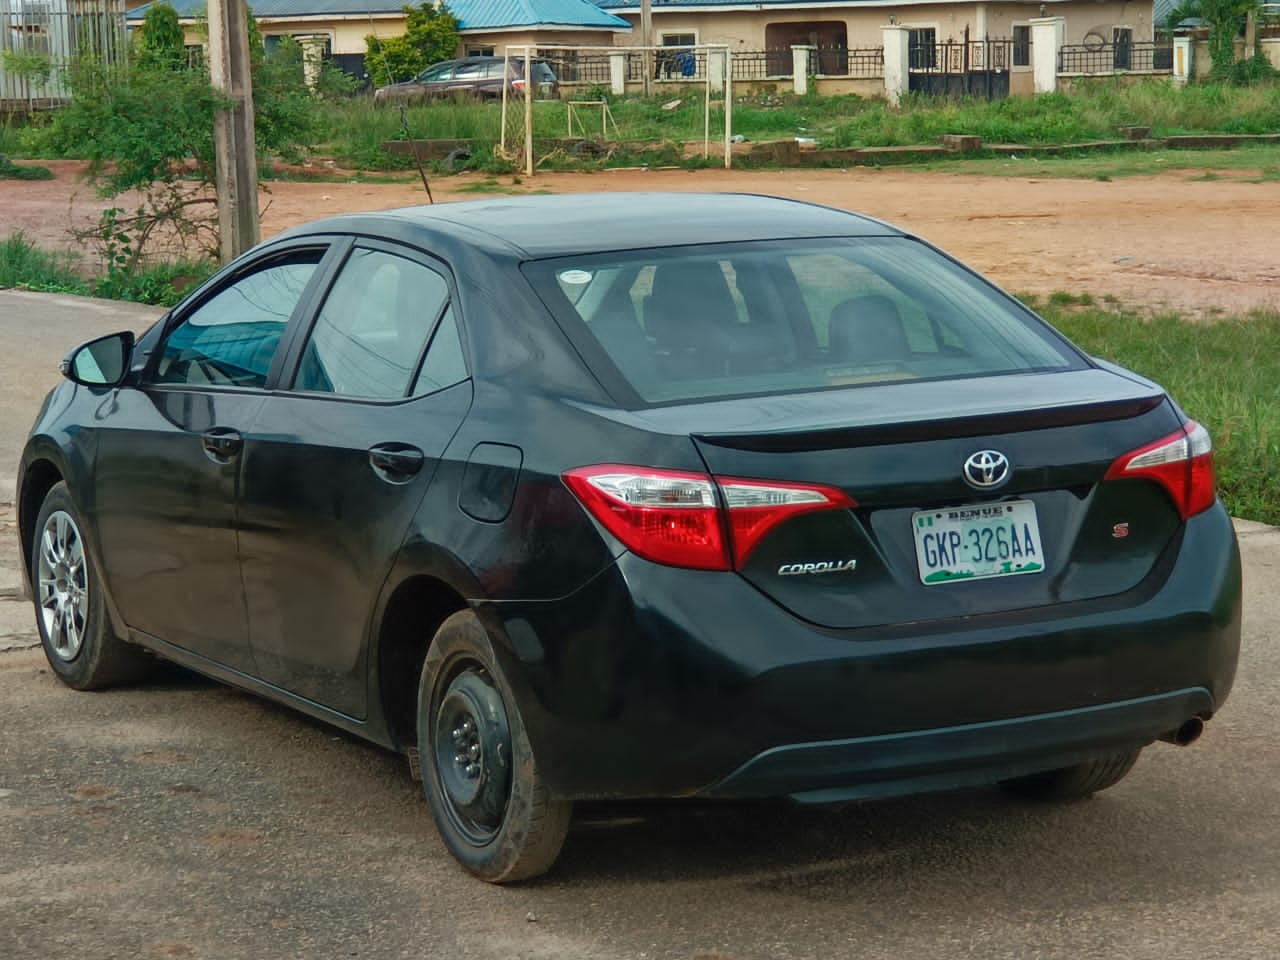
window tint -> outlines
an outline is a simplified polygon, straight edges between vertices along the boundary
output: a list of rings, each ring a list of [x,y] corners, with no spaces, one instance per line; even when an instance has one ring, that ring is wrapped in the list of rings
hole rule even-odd
[[[432,340],[413,390],[415,396],[437,391],[466,380],[468,376],[461,343],[455,320],[451,308],[444,315]]]
[[[325,301],[306,344],[295,380],[295,389],[374,399],[393,399],[405,397],[432,328],[449,298],[448,285],[440,274],[416,262],[380,251],[358,248],[351,252]]]
[[[1078,367],[1084,361],[1045,327],[991,286],[920,243],[905,238],[823,239],[642,251],[534,262],[523,268],[571,335],[585,327],[644,401],[655,402],[850,386],[865,383],[919,379],[942,379]]]
[[[421,73],[417,78],[419,82],[435,82],[448,80],[452,77],[456,65],[452,62],[448,62],[443,64],[438,64],[428,68]]]
[[[263,387],[275,352],[288,322],[322,255],[322,251],[309,251],[278,261],[238,279],[199,306],[168,334],[160,349],[156,380],[163,383]]]

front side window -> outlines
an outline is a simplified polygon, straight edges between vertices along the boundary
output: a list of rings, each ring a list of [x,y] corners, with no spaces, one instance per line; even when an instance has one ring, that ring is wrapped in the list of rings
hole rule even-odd
[[[295,389],[357,398],[386,400],[404,398],[415,379],[426,342],[449,300],[449,286],[440,273],[414,261],[386,252],[358,247],[352,251],[326,298],[307,341],[294,382]]]
[[[572,338],[584,333],[595,340],[639,397],[646,403],[777,393],[919,379],[946,379],[1082,367],[1082,357],[1006,296],[925,245],[906,237],[786,241],[641,251],[530,262],[522,268]]]
[[[451,61],[446,63],[440,64],[432,66],[423,71],[417,78],[418,82],[423,83],[447,81],[452,78],[455,66]]]
[[[282,258],[240,277],[200,304],[167,334],[159,350],[155,380],[160,383],[263,388],[283,332],[324,252],[312,250]]]

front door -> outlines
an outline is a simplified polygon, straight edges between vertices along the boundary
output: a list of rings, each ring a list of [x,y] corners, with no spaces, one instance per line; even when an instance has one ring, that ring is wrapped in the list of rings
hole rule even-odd
[[[127,626],[234,669],[252,670],[235,531],[243,433],[258,415],[266,396],[264,387],[288,321],[316,269],[324,250],[312,248],[275,256],[241,271],[172,319],[139,387],[119,389],[104,397],[98,426],[94,493],[105,578]]]

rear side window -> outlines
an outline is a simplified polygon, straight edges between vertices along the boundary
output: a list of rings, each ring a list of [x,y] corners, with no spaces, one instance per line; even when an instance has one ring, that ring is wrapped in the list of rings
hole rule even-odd
[[[523,269],[571,336],[587,335],[596,341],[640,398],[648,403],[829,388],[890,381],[957,378],[1083,367],[1083,358],[1044,325],[985,282],[918,241],[893,238],[844,238],[663,249],[530,262]]]
[[[357,247],[349,255],[325,300],[307,340],[294,382],[295,389],[364,399],[391,400],[405,397],[416,376],[426,343],[449,299],[449,286],[441,274],[417,262],[387,252]]]

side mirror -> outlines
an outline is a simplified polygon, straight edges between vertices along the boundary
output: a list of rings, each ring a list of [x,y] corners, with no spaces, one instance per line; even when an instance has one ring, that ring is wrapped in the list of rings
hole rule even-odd
[[[129,371],[135,339],[134,334],[126,331],[92,340],[72,350],[60,364],[60,370],[65,377],[76,383],[92,387],[114,387],[122,383]]]

